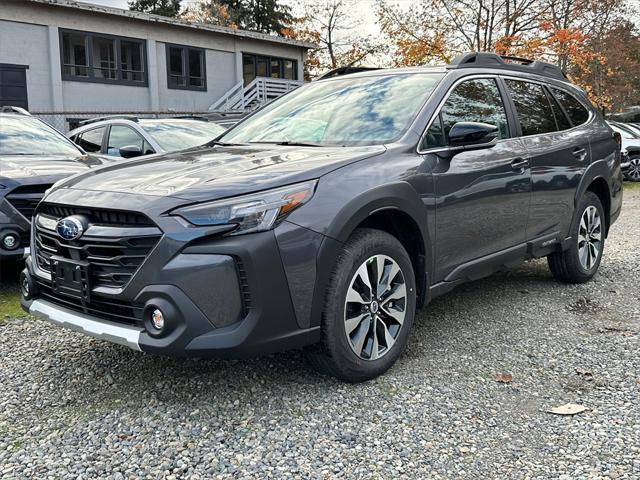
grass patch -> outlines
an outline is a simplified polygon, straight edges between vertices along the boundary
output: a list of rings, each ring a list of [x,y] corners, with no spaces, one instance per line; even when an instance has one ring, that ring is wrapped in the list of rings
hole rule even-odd
[[[12,287],[2,284],[4,285],[0,285],[0,323],[2,323],[9,319],[23,317],[27,315],[22,309],[20,305],[20,293],[17,285]]]
[[[0,265],[1,270],[0,281],[0,325],[10,319],[19,318],[27,316],[26,312],[23,311],[20,305],[20,293],[18,284],[19,270],[17,267],[13,266]]]
[[[640,182],[637,182],[625,181],[623,187],[624,191],[640,191]]]

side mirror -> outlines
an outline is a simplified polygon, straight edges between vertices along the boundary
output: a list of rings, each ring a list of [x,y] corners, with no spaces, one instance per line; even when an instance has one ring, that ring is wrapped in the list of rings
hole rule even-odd
[[[495,145],[498,135],[498,127],[493,125],[477,122],[459,122],[454,124],[449,133],[449,146],[453,148],[471,149],[488,148]]]
[[[132,158],[143,155],[143,153],[140,147],[135,145],[131,145],[129,146],[125,146],[120,148],[119,151],[120,156],[126,159]]]

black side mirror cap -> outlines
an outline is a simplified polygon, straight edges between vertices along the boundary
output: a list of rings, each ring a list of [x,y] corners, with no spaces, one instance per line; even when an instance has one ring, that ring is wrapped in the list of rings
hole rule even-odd
[[[454,124],[449,133],[449,147],[456,148],[462,147],[464,149],[482,148],[494,146],[497,140],[498,134],[498,127],[493,125],[477,122],[459,122]]]
[[[120,148],[119,151],[120,156],[126,159],[132,158],[143,155],[141,148],[135,145],[130,145],[132,146],[125,146]]]

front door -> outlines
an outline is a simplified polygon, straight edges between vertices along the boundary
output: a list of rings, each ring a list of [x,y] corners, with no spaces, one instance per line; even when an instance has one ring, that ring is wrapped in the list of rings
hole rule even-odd
[[[424,154],[433,156],[437,166],[434,170],[436,199],[435,264],[434,281],[450,280],[449,275],[459,266],[524,243],[526,226],[531,198],[531,175],[522,141],[512,135],[503,95],[495,78],[477,78],[464,81],[456,86],[427,132],[423,150]],[[459,122],[480,122],[497,126],[499,133],[498,142],[494,147],[460,152],[450,158],[440,152],[448,145],[448,134],[454,124]]]
[[[7,64],[0,64],[0,106],[14,106],[28,109],[28,102],[26,78],[26,66]]]

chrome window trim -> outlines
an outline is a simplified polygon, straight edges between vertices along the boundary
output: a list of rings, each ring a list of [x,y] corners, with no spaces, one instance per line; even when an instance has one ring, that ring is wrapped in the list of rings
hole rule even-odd
[[[589,113],[589,118],[583,123],[579,125],[576,125],[569,129],[531,135],[522,135],[517,138],[532,138],[544,135],[552,135],[552,134],[569,132],[573,130],[591,123],[594,119],[595,115],[592,108],[584,104],[577,96],[566,89],[553,84],[537,80],[524,79],[520,77],[508,75],[500,76],[504,80],[513,80],[534,83],[551,88],[555,88],[564,92],[570,95],[580,103]],[[565,108],[558,101],[562,108]],[[569,118],[572,124],[574,122]]]
[[[563,91],[577,100],[583,107],[587,109],[589,116],[588,120],[581,124],[574,126],[570,129],[532,135],[520,135],[498,140],[500,142],[517,138],[534,138],[539,136],[570,132],[576,129],[592,123],[596,116],[593,111],[592,107],[585,105],[584,102],[568,90],[555,84],[548,83],[540,80],[520,77],[512,75],[492,74],[474,74],[462,77],[452,84],[443,97],[420,136],[416,150],[417,154],[421,155],[431,153],[437,153],[443,151],[449,151],[452,147],[434,147],[427,149],[421,149],[420,147],[427,132],[436,118],[440,113],[444,105],[449,98],[453,90],[461,83],[468,80],[481,79],[494,79],[513,80],[534,83]]]

